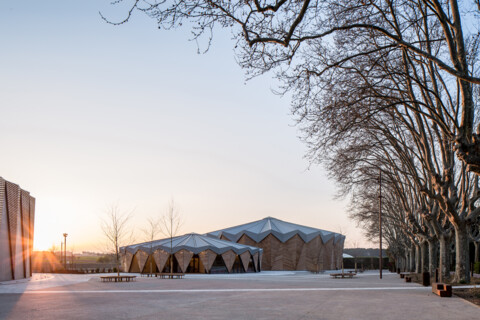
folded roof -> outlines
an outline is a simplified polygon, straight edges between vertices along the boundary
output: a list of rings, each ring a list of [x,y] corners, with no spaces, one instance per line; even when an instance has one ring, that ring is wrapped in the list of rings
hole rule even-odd
[[[307,243],[319,235],[324,243],[328,242],[333,238],[335,243],[345,240],[345,236],[341,234],[320,229],[300,225],[284,221],[271,217],[266,217],[264,219],[236,226],[211,232],[207,233],[208,236],[219,238],[223,235],[227,239],[234,242],[238,241],[244,234],[246,235],[256,242],[260,242],[261,241],[270,234],[272,234],[282,242],[285,242],[297,234]]]
[[[138,250],[142,250],[148,253],[151,253],[158,249],[160,249],[173,254],[183,249],[190,251],[196,254],[209,249],[218,254],[221,254],[230,250],[233,250],[236,254],[240,254],[249,251],[252,255],[258,252],[262,252],[263,250],[259,248],[240,244],[234,242],[222,240],[204,235],[193,233],[173,237],[172,240],[169,238],[146,242],[123,247],[120,248],[121,251],[127,251],[135,254]]]

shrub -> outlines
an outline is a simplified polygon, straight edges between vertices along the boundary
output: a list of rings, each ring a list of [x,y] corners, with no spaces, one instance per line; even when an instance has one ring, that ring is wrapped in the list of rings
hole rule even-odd
[[[107,254],[107,255],[102,256],[98,258],[97,257],[97,262],[100,263],[109,263],[115,261],[115,256],[111,254]]]
[[[475,262],[474,265],[474,272],[478,274],[480,274],[480,262]]]

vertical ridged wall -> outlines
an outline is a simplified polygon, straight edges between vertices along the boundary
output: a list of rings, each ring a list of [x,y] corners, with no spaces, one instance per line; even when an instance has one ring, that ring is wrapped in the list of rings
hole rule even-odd
[[[277,239],[273,234],[270,234],[258,243],[246,235],[242,235],[236,243],[262,248],[263,250],[263,261],[262,270],[305,270],[317,272],[324,270],[333,270],[341,268],[344,242],[344,238],[336,242],[333,237],[324,243],[319,235],[313,239],[306,243],[297,234],[284,243]],[[221,239],[229,240],[223,234]]]
[[[7,181],[0,177],[0,281],[20,279],[31,277],[31,256],[33,245],[34,214],[35,200],[28,192],[23,190],[17,185]]]

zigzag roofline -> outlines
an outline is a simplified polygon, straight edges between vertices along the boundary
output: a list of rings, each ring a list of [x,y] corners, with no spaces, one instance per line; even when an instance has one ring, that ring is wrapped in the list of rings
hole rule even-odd
[[[121,247],[120,251],[124,253],[129,252],[134,254],[138,251],[141,250],[149,254],[160,249],[173,254],[183,249],[190,251],[196,254],[209,249],[217,254],[222,254],[230,250],[234,251],[237,255],[248,251],[253,255],[256,253],[262,253],[262,249],[251,246],[244,245],[207,236],[194,233],[190,233],[172,238],[172,249],[170,246],[170,238],[168,238]]]
[[[229,240],[235,242],[239,240],[244,235],[246,235],[256,242],[260,242],[270,234],[274,235],[278,240],[284,243],[297,234],[307,243],[314,239],[315,237],[320,236],[324,244],[334,238],[334,244],[345,240],[345,236],[341,234],[333,232],[295,224],[271,217],[266,217],[266,218],[256,221],[207,233],[206,235],[213,237],[220,238],[222,235]]]

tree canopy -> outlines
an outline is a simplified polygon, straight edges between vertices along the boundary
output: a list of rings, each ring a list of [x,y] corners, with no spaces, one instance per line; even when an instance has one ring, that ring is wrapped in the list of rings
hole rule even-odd
[[[378,171],[385,177],[385,219],[384,236],[398,261],[403,260],[404,267],[411,269],[415,259],[417,271],[436,268],[437,259],[443,275],[448,276],[450,241],[455,242],[456,280],[468,280],[468,248],[470,241],[478,241],[476,234],[480,212],[478,177],[480,173],[480,124],[477,117],[480,78],[478,72],[479,36],[478,21],[480,5],[478,1],[436,0],[267,0],[219,1],[197,0],[118,0],[113,4],[128,3],[125,19],[116,22],[104,19],[113,24],[126,24],[135,12],[141,12],[157,21],[159,28],[168,29],[185,26],[190,29],[195,40],[204,39],[208,50],[216,27],[230,29],[235,40],[235,52],[239,63],[249,77],[271,72],[282,82],[278,92],[292,94],[292,110],[309,148],[310,161],[323,163],[338,183],[343,194],[351,196],[352,216],[362,223],[372,238],[379,231],[375,214],[378,210],[376,196]]]

